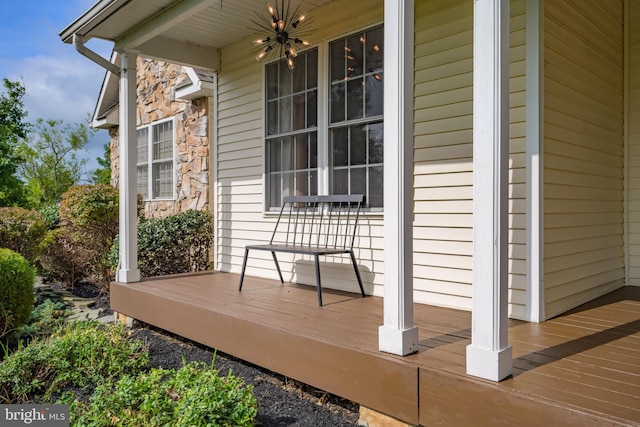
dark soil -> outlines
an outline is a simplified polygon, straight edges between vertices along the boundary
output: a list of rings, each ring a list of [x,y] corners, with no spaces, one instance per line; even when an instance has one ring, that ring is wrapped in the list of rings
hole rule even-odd
[[[246,384],[253,384],[254,394],[258,402],[258,413],[256,419],[256,426],[275,427],[295,426],[302,427],[345,427],[358,425],[358,407],[351,402],[249,364],[240,360],[156,329],[145,327],[134,330],[133,336],[146,342],[149,348],[150,368],[158,367],[179,369],[185,362],[200,361],[209,364],[214,360],[214,367],[219,370],[221,375],[225,375],[230,371],[244,380]]]
[[[256,426],[273,427],[344,427],[358,425],[358,406],[352,402],[335,396],[222,353],[158,329],[147,326],[133,330],[133,337],[142,340],[148,345],[150,360],[149,368],[159,367],[178,369],[185,363],[200,361],[209,364],[214,360],[214,367],[224,376],[231,370],[233,374],[242,378],[246,384],[253,384],[254,394],[258,402],[258,413],[256,419]],[[70,290],[74,295],[84,298],[90,298],[96,301],[95,308],[103,308],[102,314],[112,313],[109,307],[109,296],[94,285],[88,282],[81,282]]]

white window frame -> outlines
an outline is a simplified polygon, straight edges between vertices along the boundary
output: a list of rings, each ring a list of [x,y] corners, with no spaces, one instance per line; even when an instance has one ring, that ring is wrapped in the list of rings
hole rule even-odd
[[[145,163],[137,163],[137,166],[147,164],[147,195],[143,197],[143,201],[172,201],[176,199],[176,176],[177,172],[176,157],[176,122],[174,117],[159,120],[137,127],[137,131],[147,128],[147,157]],[[171,195],[164,197],[153,197],[153,163],[165,163],[169,160],[153,161],[153,131],[154,127],[171,121],[172,125],[171,162],[172,166],[171,181]],[[137,154],[137,132],[136,134],[136,156]],[[138,179],[137,174],[135,179]]]
[[[317,142],[318,146],[317,165],[318,177],[317,190],[319,195],[330,195],[331,181],[329,142],[330,127],[329,118],[329,89],[331,85],[329,79],[330,73],[329,66],[330,60],[329,56],[330,52],[329,46],[333,42],[384,25],[383,20],[376,23],[329,38],[315,45],[309,46],[309,49],[318,49],[318,66],[317,75],[318,81],[317,112],[318,116],[317,123]],[[267,132],[267,110],[266,106],[267,98],[267,78],[266,74],[267,66],[283,59],[278,58],[262,65],[262,71],[262,155],[263,159],[262,200],[264,214],[276,214],[280,209],[269,208],[268,203],[268,178],[269,174],[266,148]],[[380,207],[363,209],[364,214],[384,215],[384,206]],[[385,118],[382,116],[383,124]]]

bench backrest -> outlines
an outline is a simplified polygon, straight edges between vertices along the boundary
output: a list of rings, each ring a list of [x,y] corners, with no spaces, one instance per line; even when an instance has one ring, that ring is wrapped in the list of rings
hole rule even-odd
[[[327,196],[290,196],[284,197],[280,213],[271,240],[270,244],[281,243],[288,245],[333,248],[352,249],[354,243],[360,211],[364,199],[364,195],[331,195]]]

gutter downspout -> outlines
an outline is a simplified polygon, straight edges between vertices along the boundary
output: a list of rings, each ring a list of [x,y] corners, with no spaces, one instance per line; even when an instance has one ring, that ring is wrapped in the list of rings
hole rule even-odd
[[[116,65],[105,59],[99,55],[95,52],[89,49],[83,44],[82,37],[75,33],[73,35],[73,44],[76,50],[82,55],[89,59],[103,68],[117,76],[120,76],[120,69]]]

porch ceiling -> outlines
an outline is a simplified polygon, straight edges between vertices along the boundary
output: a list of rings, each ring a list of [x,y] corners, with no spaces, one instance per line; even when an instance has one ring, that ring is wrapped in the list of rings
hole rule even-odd
[[[61,39],[66,43],[72,43],[74,34],[79,34],[84,42],[94,38],[102,39],[114,42],[116,51],[132,50],[141,55],[176,63],[204,68],[215,69],[214,64],[206,58],[217,55],[217,50],[239,40],[250,36],[255,33],[251,19],[256,18],[255,12],[266,16],[266,10],[261,0],[100,0],[89,10],[60,32]],[[299,6],[301,10],[310,11],[333,0],[291,0],[292,11]],[[272,0],[279,3],[284,0]]]

